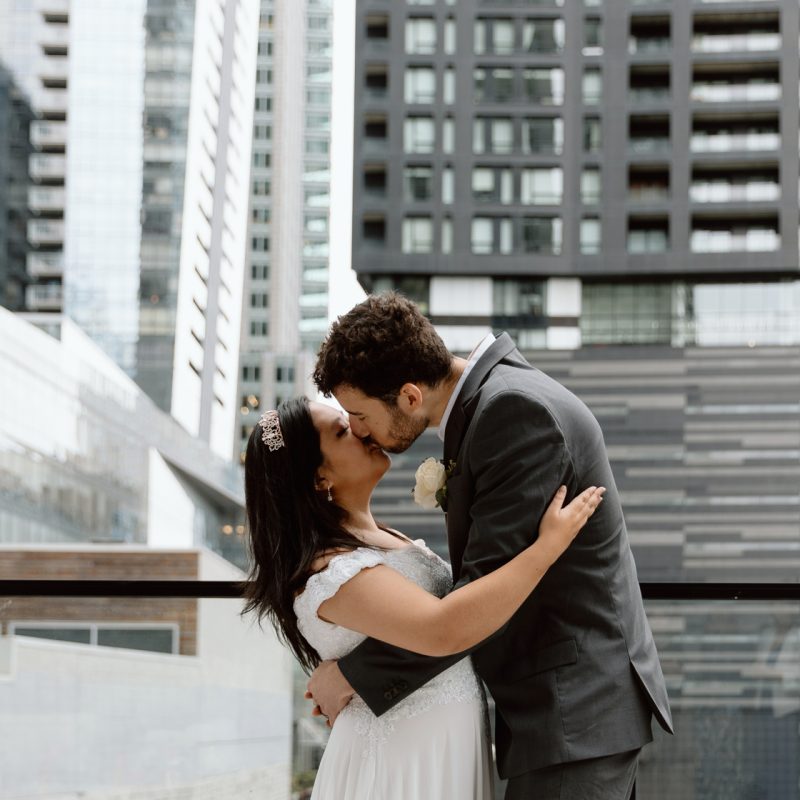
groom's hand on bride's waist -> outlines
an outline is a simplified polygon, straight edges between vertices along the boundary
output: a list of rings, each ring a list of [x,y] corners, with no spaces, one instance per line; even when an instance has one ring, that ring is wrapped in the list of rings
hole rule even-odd
[[[308,682],[305,697],[313,702],[312,716],[326,716],[328,727],[332,727],[339,713],[351,701],[354,691],[340,670],[337,661],[323,661],[313,672]]]

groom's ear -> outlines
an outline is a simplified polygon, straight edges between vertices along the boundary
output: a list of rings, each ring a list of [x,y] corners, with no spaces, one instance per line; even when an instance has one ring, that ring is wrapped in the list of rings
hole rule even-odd
[[[421,408],[423,400],[423,393],[418,385],[411,383],[406,383],[400,389],[397,399],[397,405],[400,410],[407,414],[415,413]]]

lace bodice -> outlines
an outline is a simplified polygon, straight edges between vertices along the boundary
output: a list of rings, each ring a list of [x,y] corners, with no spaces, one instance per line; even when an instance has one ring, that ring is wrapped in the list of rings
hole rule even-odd
[[[335,594],[339,588],[363,569],[384,564],[438,597],[444,596],[453,585],[450,566],[426,546],[423,540],[417,540],[406,547],[384,551],[364,547],[333,557],[325,568],[309,578],[304,591],[295,599],[294,606],[300,631],[324,660],[342,658],[365,639],[364,635],[320,619],[317,614],[320,605]],[[343,712],[358,715],[362,733],[377,742],[386,739],[396,720],[417,715],[434,706],[455,702],[483,701],[483,694],[469,658],[465,658],[440,674],[377,719],[357,694]]]

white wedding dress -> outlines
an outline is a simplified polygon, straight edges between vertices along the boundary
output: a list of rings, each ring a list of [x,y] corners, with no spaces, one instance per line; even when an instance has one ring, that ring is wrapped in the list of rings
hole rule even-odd
[[[493,779],[485,696],[468,657],[446,670],[378,718],[357,694],[336,719],[313,786],[312,800],[493,800]],[[362,548],[333,557],[325,568],[311,577],[294,603],[299,629],[323,660],[342,658],[365,639],[363,635],[322,620],[317,616],[318,607],[361,570],[383,563],[440,598],[450,590],[452,583],[450,566],[418,540],[409,546],[385,551]]]

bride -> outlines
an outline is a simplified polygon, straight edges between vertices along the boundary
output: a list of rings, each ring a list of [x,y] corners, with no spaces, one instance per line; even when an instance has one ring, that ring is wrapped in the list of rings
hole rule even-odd
[[[307,671],[323,660],[341,658],[368,636],[423,655],[444,656],[469,650],[506,624],[599,505],[604,489],[591,486],[564,508],[565,487],[560,488],[542,519],[535,543],[496,571],[452,592],[450,567],[423,544],[375,522],[369,507],[373,490],[390,465],[389,457],[376,446],[367,446],[351,432],[346,416],[330,407],[301,398],[288,401],[263,415],[248,441],[245,464],[246,502],[252,563],[245,611],[270,620]],[[356,695],[337,718],[317,774],[312,800],[491,800],[493,777],[483,692],[469,659],[465,657],[378,718]]]

